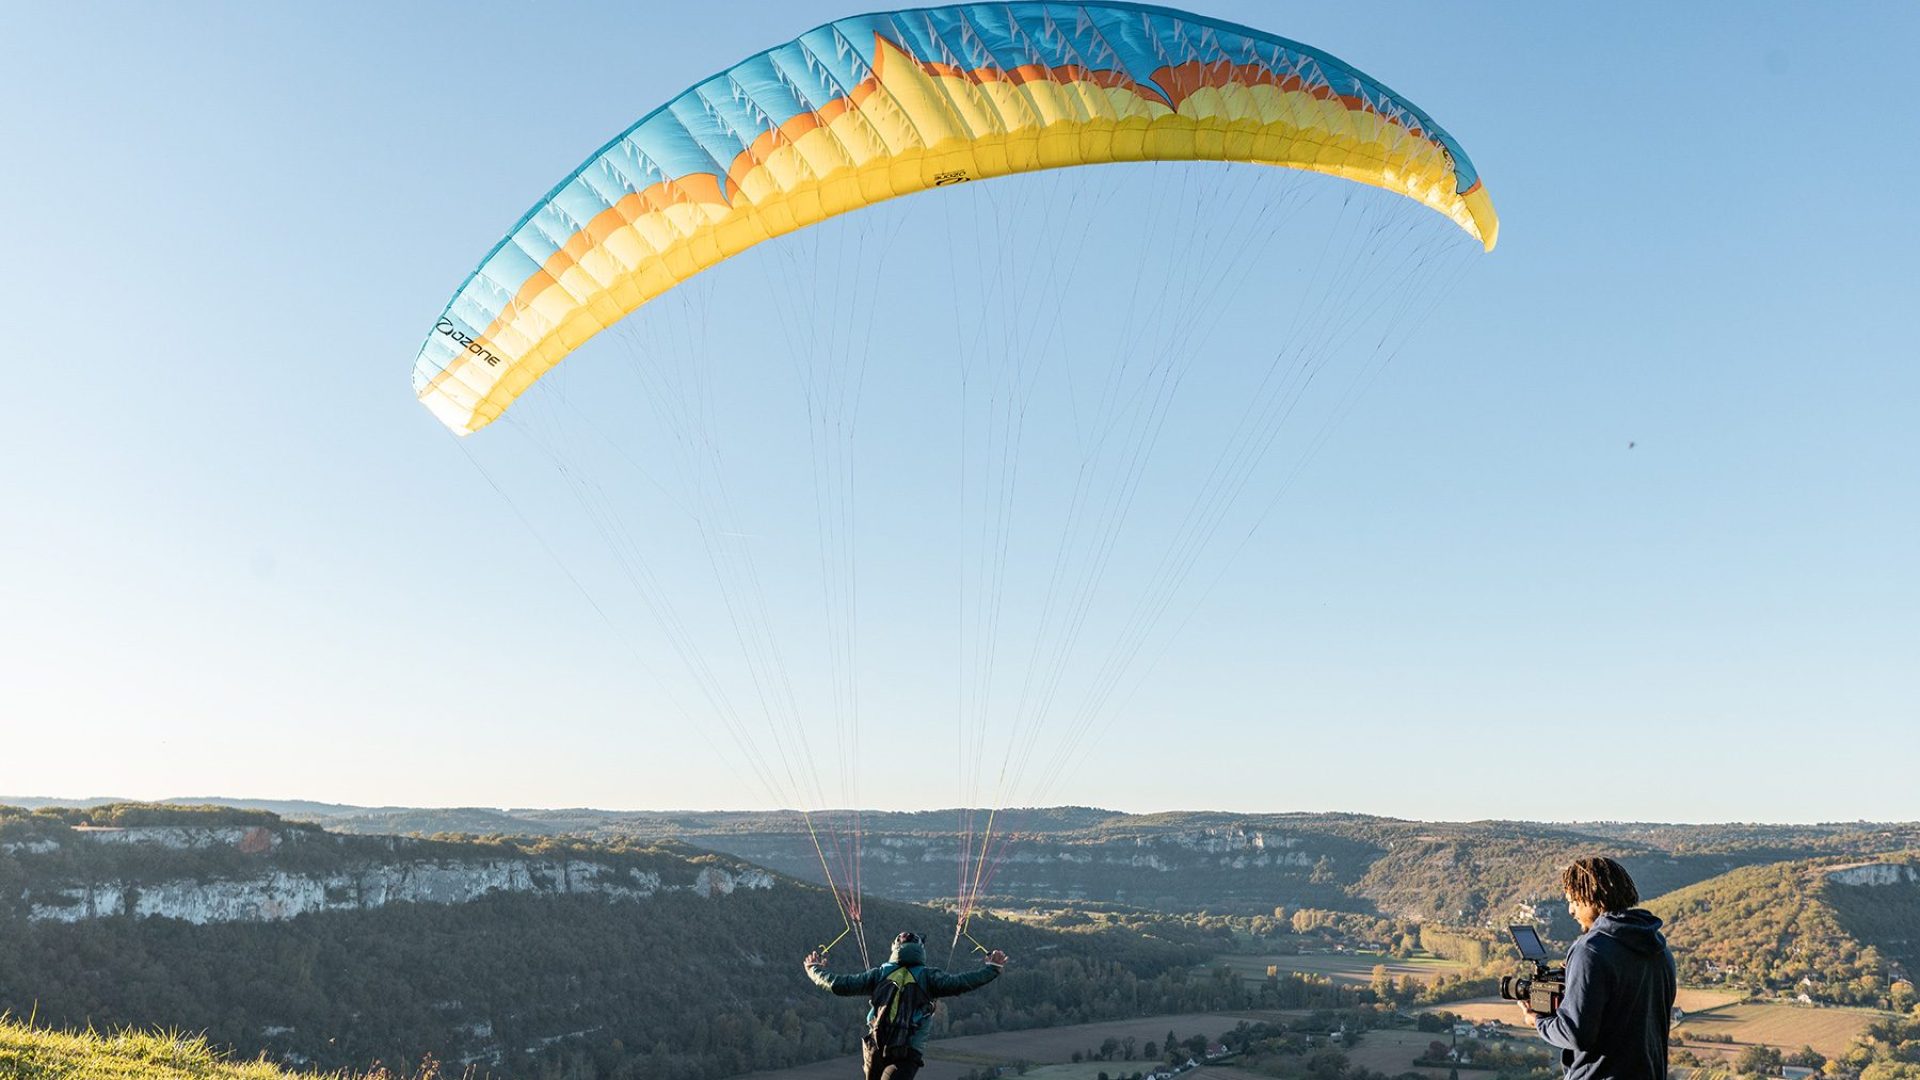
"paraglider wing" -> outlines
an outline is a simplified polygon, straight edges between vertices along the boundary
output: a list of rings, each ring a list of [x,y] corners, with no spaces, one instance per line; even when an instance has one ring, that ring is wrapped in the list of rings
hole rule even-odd
[[[1015,173],[1071,166],[1145,160],[1212,160],[1265,164],[1325,173],[1402,194],[1445,214],[1491,250],[1498,219],[1468,157],[1446,133],[1401,96],[1330,55],[1259,31],[1170,9],[1130,4],[995,3],[881,13],[838,20],[753,57],[675,97],[611,141],[540,201],[483,260],[436,321],[414,364],[414,392],[451,430],[464,435],[487,425],[569,352],[677,283],[764,240],[897,196]]]

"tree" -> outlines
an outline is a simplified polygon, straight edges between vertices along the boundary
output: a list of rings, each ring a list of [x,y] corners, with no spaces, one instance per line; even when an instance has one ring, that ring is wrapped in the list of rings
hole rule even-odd
[[[1913,1010],[1920,998],[1912,981],[1902,980],[1892,984],[1889,991],[1889,1005],[1892,1011],[1902,1013]]]
[[[1782,1056],[1776,1048],[1755,1044],[1747,1047],[1733,1060],[1734,1068],[1741,1073],[1749,1074],[1764,1075],[1782,1063]]]
[[[1121,1043],[1123,1059],[1130,1061],[1134,1059],[1136,1044],[1136,1037],[1129,1035],[1122,1038]]]
[[[1306,1074],[1313,1080],[1340,1080],[1347,1075],[1348,1068],[1348,1060],[1345,1054],[1337,1050],[1328,1049],[1317,1051],[1310,1056],[1306,1064]]]
[[[1143,1057],[1148,1060],[1155,1060],[1158,1056],[1158,1044],[1149,1039],[1145,1044],[1143,1050]]]
[[[1099,1055],[1102,1060],[1111,1060],[1120,1049],[1120,1039],[1109,1035],[1102,1043],[1099,1049]]]
[[[1809,1068],[1818,1069],[1824,1066],[1827,1060],[1825,1056],[1821,1054],[1809,1045],[1805,1046],[1782,1059],[1784,1064]]]
[[[1395,992],[1396,984],[1394,978],[1385,964],[1375,964],[1371,971],[1370,986],[1377,999],[1382,1002],[1391,1002],[1396,996]]]

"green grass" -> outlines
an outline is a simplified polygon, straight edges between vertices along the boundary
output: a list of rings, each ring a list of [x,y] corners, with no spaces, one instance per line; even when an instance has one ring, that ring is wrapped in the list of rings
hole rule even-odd
[[[10,1080],[292,1080],[349,1080],[345,1074],[293,1074],[264,1061],[234,1061],[212,1048],[204,1038],[154,1032],[124,1031],[104,1034],[91,1031],[55,1032],[0,1015],[0,1076]]]

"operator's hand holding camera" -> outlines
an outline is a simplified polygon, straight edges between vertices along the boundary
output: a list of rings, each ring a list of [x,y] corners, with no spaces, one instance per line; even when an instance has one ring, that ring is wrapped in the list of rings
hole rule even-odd
[[[1532,969],[1526,974],[1502,977],[1500,996],[1518,1002],[1527,1022],[1544,1040],[1562,1050],[1562,1064],[1567,1080],[1666,1080],[1669,1023],[1676,990],[1676,968],[1656,916],[1638,906],[1638,891],[1624,868],[1612,859],[1597,857],[1578,860],[1563,871],[1561,881],[1570,913],[1584,931],[1569,949],[1564,965],[1556,968],[1533,927],[1510,927],[1514,942]]]

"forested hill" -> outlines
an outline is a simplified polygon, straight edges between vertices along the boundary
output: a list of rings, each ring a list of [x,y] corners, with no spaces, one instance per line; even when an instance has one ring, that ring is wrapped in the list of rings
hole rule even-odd
[[[993,892],[1010,901],[1117,903],[1166,911],[1269,912],[1276,906],[1319,908],[1472,925],[1526,917],[1549,923],[1561,937],[1572,934],[1554,883],[1558,868],[1577,855],[1607,853],[1625,861],[1648,897],[1681,888],[1741,867],[1833,855],[1860,858],[1920,848],[1920,825],[1851,823],[1828,825],[1545,824],[1518,822],[1429,823],[1347,814],[1239,814],[1196,812],[1132,815],[1084,807],[1002,810],[999,825],[1013,836],[993,874]],[[806,879],[820,880],[819,862],[800,816],[790,813],[376,808],[235,800],[235,804],[270,809],[338,831],[371,834],[574,835],[619,842],[677,840]],[[870,893],[921,903],[952,897],[966,842],[960,811],[865,813],[865,879]]]
[[[0,810],[0,1010],[58,1028],[140,1026],[206,1032],[215,1045],[301,1067],[367,1069],[376,1061],[409,1071],[427,1054],[449,1065],[475,1064],[509,1077],[554,1074],[700,1080],[846,1053],[858,1029],[858,1003],[828,997],[804,981],[799,959],[843,927],[827,891],[726,857],[663,841],[439,840],[338,836],[250,810],[111,806],[81,811]],[[1243,989],[1188,974],[1219,942],[1115,930],[1054,931],[979,919],[972,934],[1019,959],[995,987],[953,1003],[941,1022],[954,1034],[1221,1006]],[[877,939],[906,927],[936,934],[953,924],[942,912],[869,898],[864,914]],[[833,951],[836,967],[859,967],[859,950],[850,940]]]
[[[1868,861],[1842,857],[1792,861],[1739,869],[1650,901],[1649,907],[1668,921],[1667,932],[1680,963],[1683,982],[1732,984],[1755,993],[1800,997],[1813,1002],[1910,1008],[1915,1001],[1911,977],[1920,966],[1920,856],[1907,855]]]

